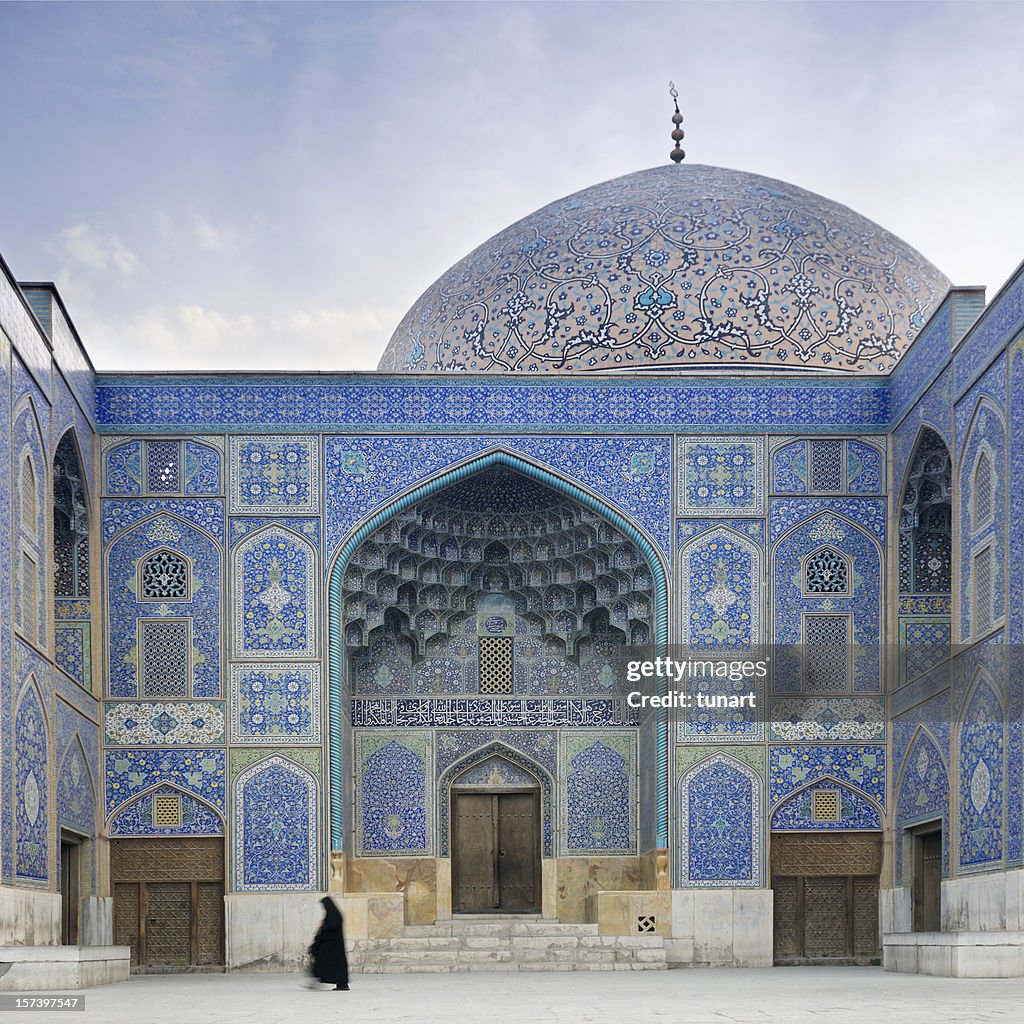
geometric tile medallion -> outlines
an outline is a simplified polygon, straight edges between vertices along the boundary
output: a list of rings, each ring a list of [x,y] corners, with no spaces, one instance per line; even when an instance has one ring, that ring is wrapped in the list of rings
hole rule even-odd
[[[231,732],[233,742],[255,743],[320,742],[320,669],[318,665],[272,664],[258,666],[235,664],[231,666]]]
[[[763,515],[765,510],[764,446],[762,438],[712,437],[680,437],[677,442],[677,482],[678,510],[681,515]]]
[[[231,513],[256,514],[279,509],[294,513],[315,513],[319,511],[319,475],[318,440],[311,437],[260,437],[232,437],[230,443],[230,487],[229,504]]]

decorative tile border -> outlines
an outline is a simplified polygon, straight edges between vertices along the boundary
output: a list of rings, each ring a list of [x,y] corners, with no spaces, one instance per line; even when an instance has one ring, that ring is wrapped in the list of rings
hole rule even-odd
[[[225,705],[224,701],[178,702],[106,701],[104,705],[104,744],[110,746],[133,746],[148,745],[161,746],[221,744],[225,743]]]

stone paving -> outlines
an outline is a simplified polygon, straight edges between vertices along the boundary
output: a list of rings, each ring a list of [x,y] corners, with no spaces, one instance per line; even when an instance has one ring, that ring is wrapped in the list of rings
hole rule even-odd
[[[350,993],[307,989],[299,975],[265,974],[135,976],[126,983],[85,990],[85,1013],[17,1013],[8,1019],[77,1024],[287,1024],[336,1020],[348,1024],[545,1024],[616,1024],[664,1021],[676,1024],[800,1024],[807,1021],[817,1024],[951,1024],[955,1022],[1020,1021],[1024,1015],[1024,980],[964,980],[884,973],[880,968],[709,969],[607,973],[354,975]]]

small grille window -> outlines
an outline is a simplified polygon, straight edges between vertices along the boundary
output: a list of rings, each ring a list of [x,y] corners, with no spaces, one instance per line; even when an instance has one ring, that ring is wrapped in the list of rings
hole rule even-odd
[[[819,822],[837,822],[841,819],[840,806],[840,793],[836,790],[815,789],[812,793],[812,820]]]
[[[148,470],[147,475],[149,490],[156,493],[166,492],[175,493],[180,491],[180,443],[176,441],[154,441],[147,443],[147,452]]]
[[[479,642],[479,693],[484,694],[511,694],[513,690],[513,637],[480,637]]]
[[[153,799],[153,824],[157,827],[180,827],[182,822],[181,799],[179,795],[155,795]]]

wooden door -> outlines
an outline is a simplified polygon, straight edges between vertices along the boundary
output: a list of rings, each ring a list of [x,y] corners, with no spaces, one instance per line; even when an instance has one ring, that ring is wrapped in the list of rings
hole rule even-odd
[[[146,952],[148,964],[154,966],[188,966],[191,962],[192,907],[191,896],[191,883],[187,882],[171,883],[148,883],[144,887]]]
[[[222,965],[224,928],[223,839],[114,840],[111,844],[111,871],[114,895],[114,942],[131,947],[132,968],[158,970],[191,969]]]
[[[880,834],[875,833],[777,834],[772,836],[772,885],[774,893],[774,961],[781,964],[833,962],[862,963],[878,961],[880,942],[878,911],[879,872],[881,864]]]
[[[499,908],[505,912],[518,913],[535,912],[539,910],[538,889],[539,858],[538,851],[539,829],[538,801],[536,792],[498,794],[498,876]]]
[[[79,941],[80,868],[80,844],[66,839],[62,837],[60,848],[61,862],[60,869],[61,905],[61,943],[68,945],[77,945]]]
[[[540,823],[538,791],[503,792],[457,791],[453,792],[453,910],[458,913],[526,913],[539,911],[540,869]]]
[[[942,833],[938,830],[914,836],[913,903],[914,931],[941,931]]]
[[[478,913],[499,910],[500,903],[495,883],[496,877],[495,861],[497,842],[495,831],[494,795],[482,793],[458,793],[453,796],[455,807],[454,821],[453,908],[455,912]]]

